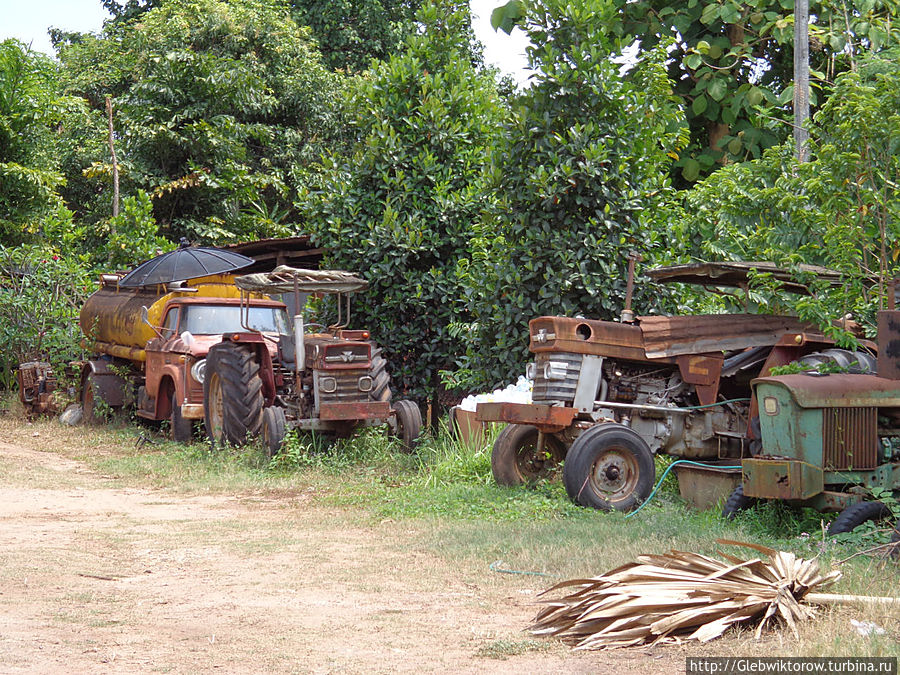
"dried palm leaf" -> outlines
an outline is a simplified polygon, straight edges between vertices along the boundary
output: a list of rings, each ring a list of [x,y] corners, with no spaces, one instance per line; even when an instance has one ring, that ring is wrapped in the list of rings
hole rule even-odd
[[[547,605],[538,614],[530,629],[533,634],[555,636],[575,645],[575,649],[602,649],[693,640],[705,642],[721,636],[731,625],[758,620],[756,636],[771,622],[779,619],[797,635],[797,623],[812,618],[816,610],[801,602],[811,589],[828,586],[841,576],[840,572],[821,573],[817,561],[800,559],[791,553],[734,541],[718,540],[722,544],[742,546],[757,550],[766,557],[747,560],[723,553],[724,561],[695,553],[673,550],[667,555],[640,555],[637,560],[595,578],[564,581],[545,591],[542,596],[564,589],[570,589],[566,596],[541,600]]]

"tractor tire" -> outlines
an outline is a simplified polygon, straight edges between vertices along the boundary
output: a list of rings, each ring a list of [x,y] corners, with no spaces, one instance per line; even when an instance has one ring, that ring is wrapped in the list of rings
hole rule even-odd
[[[833,348],[808,354],[797,360],[799,363],[813,367],[823,363],[832,364],[848,369],[848,372],[856,374],[876,373],[877,365],[875,357],[864,352]]]
[[[892,545],[886,550],[889,557],[895,560],[900,559],[900,519],[895,524],[892,531],[890,541]]]
[[[263,409],[262,422],[262,435],[263,445],[267,454],[270,458],[281,451],[286,433],[286,419],[284,409],[279,406],[271,406]]]
[[[181,406],[173,399],[171,405],[172,411],[170,417],[169,436],[174,442],[181,443],[189,443],[193,437],[193,425],[192,420],[184,418],[181,411]]]
[[[422,424],[421,412],[418,406],[414,402],[407,400],[401,400],[394,403],[393,406],[396,418],[396,427],[395,434],[400,440],[404,448],[408,452],[412,452],[418,443],[421,432]]]
[[[739,512],[746,510],[753,507],[758,503],[758,499],[745,496],[743,490],[743,484],[736,487],[723,506],[722,513],[722,517],[727,520],[733,520]]]
[[[886,519],[892,515],[890,508],[885,503],[874,501],[864,501],[852,505],[843,510],[833,522],[828,526],[827,535],[833,535],[852,532],[857,527],[870,520],[875,521]]]
[[[630,511],[647,499],[653,490],[655,479],[655,462],[648,445],[637,433],[619,424],[599,424],[583,432],[572,444],[563,467],[563,479],[569,497],[579,505],[602,510]]]
[[[492,473],[497,485],[511,487],[523,485],[550,477],[555,473],[566,454],[566,447],[554,436],[548,433],[544,437],[544,450],[539,457],[537,451],[539,429],[530,425],[510,424],[505,427],[498,436],[492,449],[491,462]]]
[[[387,370],[387,363],[382,354],[382,348],[373,346],[371,357],[371,362],[369,374],[373,381],[373,387],[371,393],[373,400],[380,401],[391,401],[390,379]]]
[[[262,385],[256,356],[251,348],[229,342],[222,342],[209,349],[204,387],[204,402],[206,430],[213,447],[228,444],[240,446],[259,434],[262,422],[263,398],[261,391]]]

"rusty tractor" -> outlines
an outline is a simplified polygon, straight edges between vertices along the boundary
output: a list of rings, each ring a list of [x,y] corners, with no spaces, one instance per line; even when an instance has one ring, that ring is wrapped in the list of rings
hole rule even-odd
[[[829,534],[848,532],[867,521],[892,518],[891,509],[884,502],[872,499],[872,494],[900,493],[900,311],[883,311],[879,313],[877,373],[822,373],[815,370],[797,374],[757,378],[752,384],[759,407],[760,444],[752,456],[742,458],[742,481],[725,504],[722,514],[729,519],[760,500],[777,500],[839,514],[828,529]]]
[[[758,413],[749,382],[774,368],[806,356],[874,364],[872,356],[832,349],[833,343],[815,328],[792,317],[751,314],[685,316],[634,316],[627,299],[621,322],[554,316],[538,317],[529,322],[530,349],[536,360],[527,368],[534,383],[531,404],[479,403],[477,419],[507,423],[492,447],[492,472],[499,485],[517,485],[551,475],[563,461],[563,480],[569,497],[582,506],[629,511],[648,497],[655,482],[654,453],[713,463],[747,456],[756,437],[750,422]],[[764,267],[771,273],[780,272],[765,263],[732,263],[678,266],[649,272],[659,280],[738,286],[746,284],[749,269]],[[632,295],[631,266],[627,297]]]
[[[345,437],[359,427],[386,425],[408,450],[413,448],[419,436],[422,422],[419,406],[408,400],[392,402],[389,378],[381,349],[370,340],[369,331],[348,329],[350,318],[350,294],[367,286],[366,281],[344,271],[303,270],[281,265],[272,272],[239,276],[234,281],[248,299],[254,293],[293,295],[295,310],[288,329],[271,335],[245,324],[245,330],[227,332],[209,351],[204,388],[206,430],[213,443],[241,444],[249,437],[260,433],[267,452],[276,453],[281,447],[288,429],[294,428]],[[310,293],[322,307],[330,297],[337,319],[328,326],[306,322],[303,309]],[[253,309],[249,299],[243,303],[244,312]]]

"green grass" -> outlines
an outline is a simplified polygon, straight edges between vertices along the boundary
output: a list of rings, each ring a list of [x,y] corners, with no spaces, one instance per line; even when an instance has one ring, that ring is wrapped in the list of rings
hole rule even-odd
[[[733,521],[722,520],[717,509],[694,511],[680,498],[673,471],[650,503],[631,517],[576,507],[567,497],[559,478],[525,488],[505,488],[495,485],[490,470],[491,438],[479,447],[468,446],[451,437],[444,428],[423,441],[415,453],[406,453],[380,430],[370,430],[353,438],[330,441],[310,435],[291,434],[285,452],[270,461],[259,445],[212,451],[204,442],[186,446],[169,443],[151,429],[127,425],[100,429],[66,428],[44,421],[29,427],[6,417],[0,424],[10,442],[29,442],[35,429],[46,446],[47,438],[58,440],[53,450],[87,462],[115,485],[151,486],[186,493],[226,493],[240,496],[259,495],[279,501],[300,493],[320,505],[338,507],[351,518],[372,522],[396,521],[409,523],[410,545],[429,551],[474,581],[493,568],[492,583],[509,585],[535,593],[563,579],[597,575],[644,554],[676,549],[712,554],[722,549],[747,558],[757,555],[753,550],[718,546],[718,538],[756,543],[820,559],[826,569],[885,537],[884,533],[829,539],[822,534],[830,516],[771,502],[742,513]],[[777,647],[805,654],[899,654],[900,644],[891,638],[899,629],[896,609],[825,611],[817,629],[809,629],[798,646]],[[839,565],[844,575],[834,592],[865,595],[895,595],[900,569],[893,561],[861,554]],[[501,640],[484,646],[480,655],[495,659],[538,649],[542,642]],[[875,621],[891,631],[888,637],[860,637],[848,627],[848,615]],[[241,545],[250,550],[273,550],[294,545],[288,521],[274,543],[250,537]],[[673,459],[657,458],[658,477]]]

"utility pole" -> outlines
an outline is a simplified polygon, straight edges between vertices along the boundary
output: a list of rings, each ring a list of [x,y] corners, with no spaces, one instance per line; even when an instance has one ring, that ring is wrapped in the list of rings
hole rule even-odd
[[[807,127],[809,116],[809,41],[808,37],[809,7],[808,0],[795,0],[794,15],[794,91],[793,95],[794,125],[795,157],[798,162],[804,162],[808,160],[808,147],[809,133]]]

